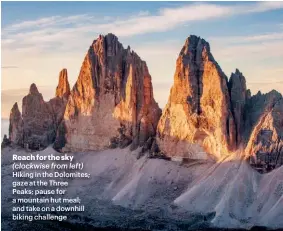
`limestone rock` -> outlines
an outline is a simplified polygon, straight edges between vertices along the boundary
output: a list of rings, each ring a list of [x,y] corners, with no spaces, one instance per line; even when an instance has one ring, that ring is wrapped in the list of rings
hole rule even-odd
[[[64,122],[66,130],[65,138],[66,142],[65,150],[96,150],[103,149],[109,146],[110,140],[121,135],[118,131],[121,127],[125,128],[122,135],[128,140],[133,141],[131,145],[133,149],[144,144],[150,137],[155,135],[156,128],[161,111],[154,99],[151,80],[146,64],[136,53],[129,48],[125,49],[114,34],[109,34],[105,36],[100,35],[98,39],[93,42],[88,51],[83,62],[78,79],[73,88],[69,97],[64,116]]]
[[[55,124],[56,128],[58,128],[63,119],[65,110],[69,95],[70,95],[70,88],[69,84],[68,79],[67,69],[62,69],[59,74],[59,81],[56,90],[55,97],[53,98],[48,102],[51,108],[52,112],[52,113],[54,116]]]
[[[9,124],[9,140],[14,143],[22,146],[23,144],[23,121],[21,113],[19,110],[18,105],[19,104],[15,103],[12,108],[10,113]]]
[[[247,90],[246,86],[246,82],[245,78],[242,74],[237,68],[236,72],[231,74],[228,85],[230,94],[232,111],[235,122],[236,130],[236,145],[239,145],[241,141],[243,132],[244,130],[244,113],[246,102],[250,96],[248,95],[250,94]]]
[[[59,74],[59,81],[58,85],[56,89],[56,97],[62,98],[63,97],[69,98],[68,97],[70,93],[70,88],[69,84],[68,79],[67,69],[63,68]]]
[[[61,134],[63,129],[60,125],[64,115],[65,109],[70,91],[66,69],[63,69],[60,73],[58,86],[56,90],[56,96],[46,103],[44,100],[42,94],[40,94],[35,84],[30,85],[29,94],[23,98],[22,105],[22,116],[16,103],[11,110],[10,119],[9,138],[11,142],[24,147],[28,147],[30,149],[37,149],[44,148],[55,141],[56,133]],[[58,137],[58,141],[62,141]]]
[[[276,166],[283,165],[283,99],[281,94],[274,90],[266,94],[261,94],[260,92],[251,98],[248,102],[246,108],[246,116],[245,131],[244,136],[247,140],[247,144],[245,150],[246,155],[250,156],[251,155],[255,157],[259,161],[265,163],[270,163]]]
[[[55,138],[55,131],[54,116],[51,109],[50,105],[43,100],[42,94],[39,93],[37,88],[35,84],[32,84],[30,88],[29,94],[23,98],[22,105],[22,116],[24,123],[23,129],[24,135],[24,146],[28,145],[29,149],[36,149],[48,146],[49,144],[54,142]]]
[[[180,53],[176,63],[176,69],[174,77],[174,84],[170,92],[170,96],[167,104],[163,112],[157,128],[157,143],[162,152],[169,156],[180,156],[192,158],[207,158],[202,149],[218,158],[226,154],[235,147],[235,125],[231,109],[230,100],[226,77],[211,54],[209,44],[204,40],[196,36],[192,36],[188,37]]]
[[[19,145],[23,145],[23,121],[22,116],[17,103],[15,103],[12,108],[10,113],[9,134],[9,140],[14,143]]]
[[[1,144],[1,148],[4,148],[10,145],[11,143],[10,139],[8,138],[6,134],[5,133]]]
[[[53,98],[48,102],[51,108],[54,119],[56,134],[56,138],[53,147],[57,150],[59,151],[65,144],[65,125],[63,121],[63,119],[66,107],[70,93],[70,88],[69,84],[68,79],[67,69],[62,69],[60,73],[59,74],[59,80],[58,85],[56,89],[55,97]]]

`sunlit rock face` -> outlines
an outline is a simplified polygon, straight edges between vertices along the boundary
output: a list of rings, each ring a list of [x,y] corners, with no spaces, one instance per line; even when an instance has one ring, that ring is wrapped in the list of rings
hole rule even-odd
[[[70,93],[70,88],[68,78],[67,68],[66,70],[65,68],[60,71],[59,76],[59,81],[56,89],[55,96],[54,98],[53,98],[48,102],[51,108],[52,112],[54,116],[54,121],[56,134],[56,138],[53,147],[58,150],[59,150],[64,142],[62,139],[62,135],[63,124],[62,122],[64,115],[66,107]]]
[[[68,77],[67,68],[66,70],[65,68],[61,70],[59,74],[59,81],[58,85],[56,89],[55,97],[64,98],[68,98],[68,97],[70,94],[70,86],[68,81]]]
[[[266,94],[262,94],[259,92],[248,101],[246,107],[246,112],[245,130],[244,137],[246,137],[247,144],[245,150],[246,155],[252,155],[257,162],[271,164],[273,168],[279,166],[283,164],[283,99],[281,94],[274,90]]]
[[[193,35],[187,38],[177,59],[174,81],[167,104],[162,113],[154,99],[151,78],[146,63],[129,47],[125,49],[114,34],[108,34],[97,39],[92,43],[83,61],[79,76],[72,90],[70,90],[67,70],[63,68],[59,75],[59,81],[54,97],[46,103],[35,84],[31,85],[29,94],[23,98],[22,109],[22,115],[16,102],[10,113],[9,139],[5,138],[3,145],[16,144],[33,149],[43,148],[50,144],[54,143],[54,148],[59,151],[98,150],[108,148],[125,147],[131,145],[131,149],[142,147],[142,152],[149,150],[153,156],[172,157],[178,160],[183,158],[200,159],[212,158],[216,160],[222,159],[228,156],[253,157],[253,161],[271,165],[275,167],[283,164],[283,102],[282,95],[274,90],[266,94],[259,93],[253,96],[247,88],[245,76],[237,69],[231,76],[229,81],[211,54],[209,45],[205,40]]]
[[[204,40],[196,36],[190,36],[187,39],[180,53],[176,63],[176,69],[174,77],[174,83],[171,89],[169,99],[158,124],[157,133],[157,139],[159,147],[166,155],[173,156],[180,156],[194,158],[207,158],[203,154],[203,149],[217,158],[219,158],[235,148],[235,140],[236,132],[234,119],[231,110],[230,99],[227,82],[227,78],[211,54],[209,44]]]
[[[64,150],[99,150],[107,147],[128,146],[131,142],[132,148],[143,146],[148,139],[155,135],[157,123],[160,117],[161,111],[154,99],[153,94],[151,79],[146,63],[133,51],[129,47],[125,50],[114,34],[109,34],[105,36],[101,36],[91,44],[83,62],[78,79],[73,88],[69,97],[64,117],[64,125],[62,125],[62,134],[65,133],[63,139],[65,142]]]
[[[229,88],[231,99],[232,112],[235,119],[236,129],[236,139],[237,149],[241,151],[246,157],[252,157],[251,159],[253,164],[259,164],[268,165],[267,168],[272,168],[277,167],[283,164],[283,105],[282,95],[278,92],[274,90],[266,94],[259,92],[253,96],[250,95],[250,91],[246,87],[246,82],[245,78],[239,70],[235,70],[237,71],[231,75],[229,82]]]
[[[20,112],[16,102],[11,110],[10,117],[9,138],[12,143],[31,149],[38,149],[46,147],[54,142],[58,128],[63,118],[64,113],[68,97],[70,93],[67,73],[65,69],[59,73],[59,83],[56,92],[56,96],[49,101],[45,102],[42,95],[38,90],[36,85],[32,84],[30,87],[29,94],[22,99],[22,115]]]

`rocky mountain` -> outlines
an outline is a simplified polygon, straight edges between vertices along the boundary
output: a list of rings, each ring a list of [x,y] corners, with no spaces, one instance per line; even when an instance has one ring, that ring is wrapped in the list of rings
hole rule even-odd
[[[247,100],[251,97],[250,94],[251,94],[249,90],[247,90],[246,84],[246,80],[242,73],[237,69],[236,69],[235,73],[232,73],[228,83],[229,92],[230,94],[231,104],[231,108],[235,123],[235,130],[236,128],[235,134],[236,132],[235,141],[236,145],[240,144],[242,140],[242,135],[244,131],[244,123],[245,119],[244,117],[245,111],[245,107]]]
[[[254,157],[254,161],[258,161],[264,163],[268,162],[275,166],[279,166],[283,164],[283,99],[281,94],[274,90],[266,94],[262,94],[259,92],[254,96],[251,97],[249,101],[247,101],[245,113],[246,113],[245,118],[245,130],[243,134],[245,138],[246,143],[245,150],[245,155],[251,155]]]
[[[59,83],[56,92],[56,97],[52,98],[49,102],[45,102],[42,95],[38,90],[35,84],[32,84],[30,87],[29,94],[23,98],[22,105],[22,115],[20,112],[17,103],[15,103],[11,111],[10,115],[10,119],[9,138],[12,142],[21,146],[30,148],[31,149],[38,149],[46,147],[50,144],[54,142],[56,135],[57,129],[62,120],[69,93],[69,85],[67,75],[67,70],[60,71],[59,79]]]
[[[24,145],[25,147],[28,143],[28,147],[32,149],[36,149],[41,147],[45,147],[54,141],[55,133],[55,126],[53,118],[54,116],[51,112],[50,104],[45,102],[42,95],[38,90],[35,84],[31,84],[29,94],[23,98],[22,105],[23,132],[23,137]]]
[[[69,97],[64,116],[64,125],[62,125],[62,134],[58,137],[62,142],[62,147],[65,146],[63,150],[99,150],[108,147],[124,147],[131,144],[132,149],[145,145],[147,141],[151,143],[151,139],[155,134],[156,128],[161,112],[153,96],[151,77],[145,62],[133,51],[129,47],[125,49],[114,34],[109,34],[105,36],[101,36],[91,44],[83,62],[78,79],[73,88]]]
[[[253,96],[247,88],[245,76],[237,69],[228,80],[211,53],[209,43],[203,39],[193,35],[187,38],[177,59],[174,81],[167,104],[162,113],[153,96],[153,89],[151,79],[146,63],[129,47],[125,49],[116,36],[108,33],[105,37],[101,35],[91,44],[82,64],[78,78],[71,91],[69,86],[67,70],[63,69],[59,75],[59,81],[55,96],[48,102],[44,101],[35,84],[31,85],[29,94],[23,98],[22,116],[16,103],[13,107],[10,116],[9,138],[11,142],[34,149],[46,146],[54,142],[54,148],[61,151],[92,150],[130,146],[132,150],[142,146],[142,152],[149,150],[156,156],[169,158],[210,159],[219,160],[235,154],[247,157],[251,157],[252,163],[272,164],[273,168],[283,164],[283,102],[282,95],[275,91],[264,94],[259,93]],[[10,144],[6,137],[4,144]]]
[[[167,153],[167,155],[174,156],[178,155],[189,158],[207,158],[203,155],[202,146],[206,152],[219,158],[224,155],[235,149],[235,138],[236,134],[235,123],[231,108],[231,104],[227,82],[227,78],[211,54],[209,44],[204,40],[196,36],[191,36],[187,38],[176,62],[176,69],[174,77],[174,83],[171,89],[169,99],[158,124],[157,133],[157,138],[158,144],[162,152]]]
[[[242,154],[242,156],[252,156],[253,163],[260,163],[275,166],[283,165],[283,105],[282,95],[276,91],[272,91],[266,94],[259,93],[253,97],[246,85],[246,80],[242,73],[237,69],[231,76],[229,81],[211,54],[209,44],[204,40],[196,36],[190,36],[186,40],[177,60],[174,78],[174,83],[171,89],[169,99],[158,124],[157,133],[157,142],[162,153],[168,156],[177,157],[198,159],[207,158],[203,153],[202,148],[215,159],[219,159],[237,152]]]

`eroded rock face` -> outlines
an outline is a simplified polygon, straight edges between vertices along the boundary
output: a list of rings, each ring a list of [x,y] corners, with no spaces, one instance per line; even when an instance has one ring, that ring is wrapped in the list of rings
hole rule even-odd
[[[230,100],[227,82],[227,78],[220,68],[210,52],[209,44],[204,40],[195,36],[190,36],[187,39],[180,53],[176,63],[176,69],[174,77],[174,84],[170,92],[169,100],[163,112],[157,128],[157,140],[160,150],[170,156],[181,156],[193,158],[207,158],[203,154],[202,146],[206,152],[207,152],[219,158],[235,148],[235,125],[231,109]]]
[[[247,101],[250,97],[250,93],[247,89],[246,84],[246,80],[242,73],[237,69],[236,68],[236,72],[231,74],[228,85],[230,94],[231,102],[231,108],[235,122],[236,130],[236,138],[235,142],[237,146],[241,143],[244,127],[245,120],[244,115],[245,106]]]
[[[56,89],[56,93],[55,96],[61,98],[66,97],[64,98],[68,98],[68,97],[70,93],[70,88],[68,80],[67,68],[66,70],[65,68],[61,70],[59,74],[59,81],[58,85]]]
[[[61,149],[65,144],[65,137],[64,139],[65,133],[65,128],[63,120],[64,115],[66,107],[70,93],[70,89],[68,79],[67,71],[68,70],[64,69],[59,73],[59,81],[58,85],[56,89],[56,97],[55,97],[48,102],[51,107],[52,113],[54,116],[54,121],[56,132],[56,138],[53,146],[56,150],[60,151]]]
[[[132,149],[143,145],[150,137],[155,135],[156,128],[161,112],[153,97],[151,78],[146,65],[135,52],[130,50],[130,48],[124,49],[116,36],[111,33],[105,36],[101,36],[91,45],[83,62],[78,79],[70,94],[64,116],[64,125],[61,129],[65,131],[64,139],[66,143],[65,150],[99,150],[111,146],[115,146],[121,143],[127,144],[132,143]]]
[[[23,121],[21,113],[19,110],[18,105],[19,104],[15,103],[12,108],[10,113],[9,124],[9,140],[14,143],[22,146],[23,144]]]
[[[282,95],[278,92],[274,90],[266,94],[259,92],[252,97],[250,91],[246,89],[246,82],[245,78],[239,70],[235,70],[237,71],[231,75],[229,82],[229,88],[231,99],[232,112],[235,119],[236,129],[236,139],[237,149],[241,151],[246,156],[251,157],[251,163],[260,163],[266,166],[269,170],[283,164],[283,140],[282,142],[283,134],[283,104]]]
[[[30,88],[29,94],[23,98],[22,105],[22,116],[24,123],[23,129],[24,133],[24,143],[25,147],[28,144],[29,149],[36,149],[47,146],[51,143],[54,142],[56,133],[55,132],[54,116],[52,113],[50,105],[44,101],[42,94],[39,93],[37,88],[35,84],[32,84]]]
[[[68,97],[70,92],[67,74],[65,69],[60,72],[58,86],[56,90],[56,96],[46,103],[44,100],[42,94],[40,94],[35,84],[30,85],[29,94],[23,98],[22,105],[22,116],[16,102],[11,111],[10,118],[9,138],[12,143],[31,149],[37,149],[44,148],[55,141],[57,131],[63,118]]]
[[[246,137],[247,144],[245,150],[246,155],[250,156],[254,156],[257,160],[263,163],[269,163],[275,166],[279,166],[283,164],[283,99],[281,94],[274,90],[266,94],[261,94],[260,92],[256,95],[251,97],[246,106],[246,116],[245,129],[244,137]]]
[[[98,150],[106,148],[123,148],[130,145],[132,149],[142,146],[141,155],[150,150],[150,157],[172,157],[178,159],[182,157],[197,159],[205,159],[211,156],[216,160],[239,151],[246,156],[252,156],[265,163],[270,162],[275,166],[283,165],[283,102],[282,95],[275,91],[264,94],[259,93],[253,96],[246,86],[246,79],[238,69],[231,76],[229,81],[211,54],[209,44],[204,40],[196,36],[190,36],[186,41],[177,59],[173,85],[170,92],[169,100],[161,116],[161,111],[154,99],[151,78],[145,62],[133,51],[128,46],[126,50],[113,34],[100,37],[92,43],[83,62],[77,82],[71,91],[68,81],[67,69],[63,69],[59,75],[59,81],[54,98],[47,102],[44,101],[35,84],[31,85],[29,94],[23,99],[22,116],[16,103],[12,108],[10,118],[9,139],[4,139],[3,146],[13,143],[35,149],[46,146],[54,142],[54,149],[66,151],[85,150]]]
[[[10,139],[8,138],[6,134],[4,136],[1,144],[1,148],[3,148],[8,147],[11,143]]]
[[[55,97],[51,99],[48,103],[50,105],[55,122],[56,129],[56,131],[59,126],[63,118],[65,110],[69,95],[70,95],[70,88],[69,84],[68,79],[67,69],[62,69],[60,73],[59,74],[59,81],[56,90]]]

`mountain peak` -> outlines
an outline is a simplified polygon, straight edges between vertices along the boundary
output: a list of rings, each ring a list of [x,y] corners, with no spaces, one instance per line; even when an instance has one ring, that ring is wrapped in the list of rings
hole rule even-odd
[[[19,109],[18,104],[19,103],[15,102],[12,108],[12,111],[18,111],[19,113]]]
[[[29,94],[34,95],[39,94],[39,92],[35,83],[32,83],[30,87]]]
[[[170,156],[183,156],[193,158],[198,158],[200,145],[209,153],[213,154],[219,158],[222,153],[226,153],[234,148],[234,123],[230,107],[230,102],[226,77],[210,52],[210,47],[208,42],[197,36],[191,34],[186,40],[177,59],[173,85],[170,92],[170,96],[166,108],[169,110],[164,110],[158,125],[158,144],[162,152]],[[179,139],[183,142],[175,141]]]
[[[210,50],[210,46],[208,42],[202,38],[198,36],[194,35],[190,35],[185,41],[185,42],[184,46],[186,47],[190,47],[192,49],[198,49],[203,48],[205,47],[209,52]]]
[[[121,146],[124,147],[131,144],[131,148],[135,149],[139,146],[143,146],[147,141],[155,135],[156,128],[161,112],[153,97],[153,92],[151,78],[146,64],[135,52],[131,51],[129,47],[125,49],[114,34],[110,33],[106,35],[100,35],[91,45],[83,62],[77,82],[71,92],[64,117],[66,122],[65,125],[67,136],[64,144],[66,150],[98,150],[103,149],[111,143],[111,147]],[[77,138],[79,133],[80,138]]]
[[[56,97],[64,97],[64,96],[68,97],[70,93],[70,88],[68,80],[68,76],[67,69],[65,68],[61,70],[59,74],[59,80],[58,85],[56,89]]]
[[[213,57],[210,52],[210,46],[208,42],[200,37],[195,35],[190,35],[185,41],[185,42],[179,54],[180,57],[183,57],[183,61],[185,64],[189,61],[190,62],[195,62],[199,64],[205,60],[209,60],[216,63]]]

